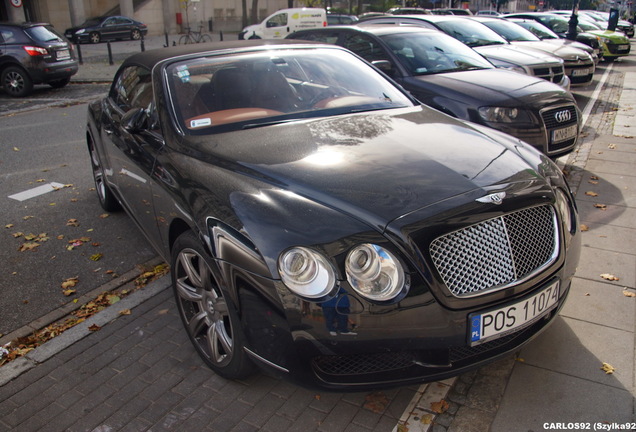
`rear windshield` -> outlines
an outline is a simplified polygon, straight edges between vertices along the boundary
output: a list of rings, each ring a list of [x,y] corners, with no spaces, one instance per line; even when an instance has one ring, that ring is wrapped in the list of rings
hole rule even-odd
[[[324,48],[296,48],[217,56],[191,58],[168,65],[165,74],[175,116],[185,132],[197,134],[260,126],[304,118],[413,106],[412,101],[368,64],[344,50]]]
[[[64,37],[53,28],[49,26],[36,26],[34,27],[30,27],[24,30],[34,41],[39,42],[64,42]]]

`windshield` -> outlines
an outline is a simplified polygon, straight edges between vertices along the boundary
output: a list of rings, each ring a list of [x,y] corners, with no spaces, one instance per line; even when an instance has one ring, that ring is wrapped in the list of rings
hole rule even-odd
[[[51,27],[40,26],[36,26],[25,29],[25,31],[34,41],[41,42],[64,42],[64,37]]]
[[[382,39],[399,59],[403,66],[413,75],[421,75],[481,69],[495,68],[494,66],[473,50],[455,39],[440,33],[428,33],[424,34],[410,33],[398,34],[383,35]]]
[[[599,26],[594,23],[593,23],[586,21],[582,20],[578,21],[578,27],[584,31],[597,31],[602,29]]]
[[[534,21],[514,20],[511,21],[515,23],[526,29],[531,32],[535,35],[541,40],[552,39],[560,39],[558,35],[548,28],[541,24]]]
[[[503,20],[498,20],[494,21],[487,21],[482,23],[509,41],[540,41],[540,39],[531,32],[516,24]]]
[[[558,16],[554,15],[549,17],[545,16],[539,18],[540,21],[549,28],[556,33],[567,33],[569,28],[568,19]]]
[[[477,22],[471,21],[467,19],[443,21],[436,23],[445,33],[459,40],[470,47],[475,47],[491,45],[507,44],[507,41],[495,32],[482,24]]]
[[[348,52],[340,49],[318,48],[291,49],[244,53],[192,58],[173,63],[166,68],[166,77],[174,113],[183,129],[189,133],[202,134],[248,127],[255,127],[305,118],[365,111],[413,106],[410,99],[369,65]]]

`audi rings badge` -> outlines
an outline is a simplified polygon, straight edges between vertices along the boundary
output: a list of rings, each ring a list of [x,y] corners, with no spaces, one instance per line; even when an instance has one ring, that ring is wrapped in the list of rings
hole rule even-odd
[[[572,115],[570,111],[568,110],[563,110],[555,113],[554,117],[555,119],[558,123],[562,123],[570,121],[572,119]]]

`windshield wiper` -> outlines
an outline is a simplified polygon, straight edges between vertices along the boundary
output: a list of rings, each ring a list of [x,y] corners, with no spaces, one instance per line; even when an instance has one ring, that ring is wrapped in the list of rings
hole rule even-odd
[[[270,126],[273,125],[286,123],[291,122],[298,120],[300,120],[298,118],[294,118],[292,119],[286,119],[276,120],[264,122],[254,123],[250,123],[242,126],[241,129],[245,130],[246,129],[250,129],[260,127]]]

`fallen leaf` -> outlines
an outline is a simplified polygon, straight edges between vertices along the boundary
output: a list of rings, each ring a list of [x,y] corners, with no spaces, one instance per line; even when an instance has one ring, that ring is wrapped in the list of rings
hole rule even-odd
[[[12,224],[8,224],[4,226],[6,227],[4,228],[8,229],[13,227],[14,225]]]
[[[12,234],[14,238],[17,238],[24,235],[25,234],[21,232],[17,232]]]
[[[600,209],[604,211],[608,208],[607,207],[605,204],[600,204],[596,203],[598,204],[594,204],[594,207]]]
[[[102,213],[99,217],[103,219],[104,219],[110,216],[109,214],[105,213],[103,215]]]
[[[30,216],[25,216],[24,215],[23,220],[28,220],[32,218],[34,218],[34,216],[32,216],[28,215]]]
[[[92,324],[92,325],[88,327],[88,331],[89,330],[93,332],[98,331],[102,328],[100,326],[96,324]]]
[[[114,304],[120,301],[121,299],[119,296],[115,295],[109,295],[105,297],[107,298],[106,299],[110,305]]]
[[[615,149],[617,148],[615,144],[609,144],[608,147],[610,149]]]
[[[580,229],[583,233],[584,232],[589,230],[589,227],[587,225],[583,224],[580,225]]]
[[[46,182],[46,179],[39,179],[35,181],[38,183],[42,183]]]
[[[442,400],[438,402],[434,402],[429,405],[431,405],[431,409],[434,413],[441,414],[448,410],[449,406],[448,402],[443,399]]]
[[[599,180],[599,177],[595,176],[591,176],[590,179],[593,180]]]
[[[614,367],[607,363],[603,362],[602,365],[601,370],[602,370],[607,374],[612,374],[614,373],[616,369]]]
[[[426,414],[420,417],[420,423],[427,425],[429,425],[433,423],[433,418],[435,417],[431,414]]]
[[[67,289],[76,286],[79,281],[79,280],[77,276],[76,277],[68,278],[64,281],[63,281],[61,285],[62,289]]]
[[[131,313],[132,313],[130,309],[124,309],[119,312],[120,315],[131,315]]]
[[[78,227],[79,225],[79,223],[77,219],[69,219],[66,225],[69,226],[73,226]]]
[[[34,242],[26,242],[20,246],[19,251],[22,252],[30,250],[36,250],[36,248],[40,246],[40,243]]]
[[[593,184],[595,185],[599,183],[598,181],[594,180],[588,180],[588,183]]]
[[[65,296],[69,296],[77,292],[76,291],[76,290],[71,289],[67,289],[62,291]]]
[[[621,280],[617,277],[613,275],[608,273],[603,273],[605,274],[601,274],[600,277],[606,280],[613,281],[617,281]]]
[[[627,297],[636,297],[636,293],[627,290],[623,290],[623,295]]]
[[[598,196],[598,193],[592,191],[588,191],[584,193],[586,194],[585,195],[594,197]]]
[[[16,152],[20,151],[20,149],[16,147],[13,147],[13,151],[17,151]]]
[[[99,253],[92,255],[89,260],[96,261],[100,260],[103,256],[103,254]]]
[[[385,411],[390,401],[386,395],[382,392],[372,392],[374,393],[367,394],[365,398],[364,408],[365,408],[375,413],[379,414]]]

